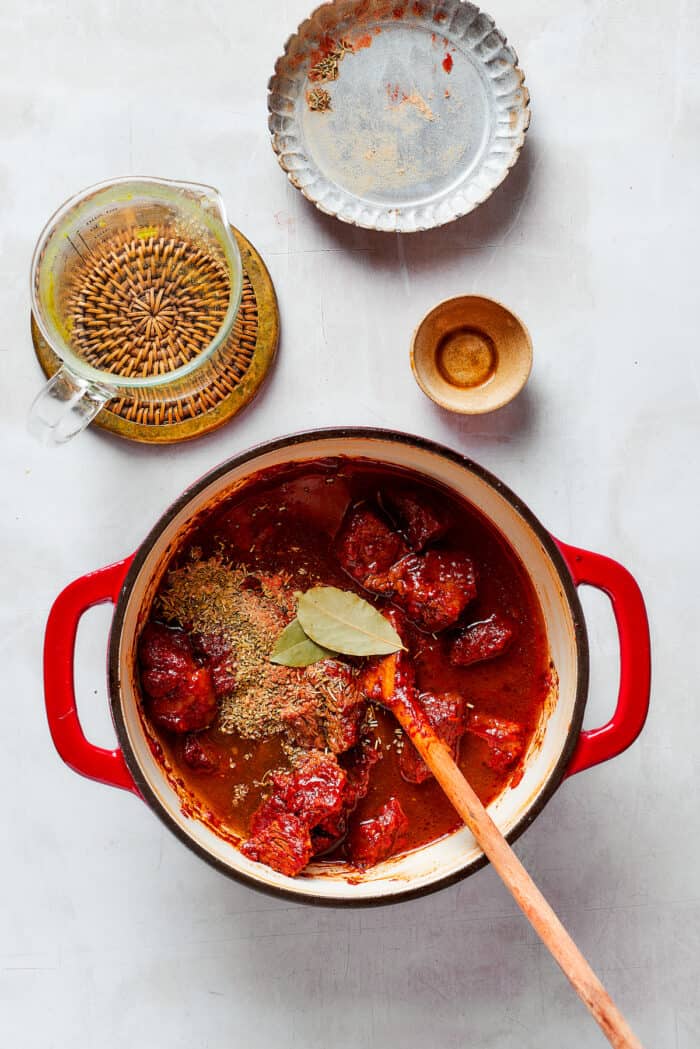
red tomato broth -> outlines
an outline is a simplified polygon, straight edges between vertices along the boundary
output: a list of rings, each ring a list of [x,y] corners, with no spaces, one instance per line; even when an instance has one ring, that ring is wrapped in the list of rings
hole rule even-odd
[[[463,667],[451,666],[447,657],[449,631],[434,637],[410,625],[405,642],[415,662],[419,690],[462,692],[473,709],[514,721],[522,726],[526,752],[539,726],[551,692],[553,676],[543,617],[533,585],[516,555],[493,525],[474,507],[453,492],[408,471],[367,461],[338,458],[274,468],[258,475],[198,520],[182,542],[169,567],[185,563],[196,547],[204,558],[216,553],[254,573],[286,571],[293,589],[305,590],[320,583],[354,591],[381,609],[390,602],[366,591],[343,570],[333,550],[333,540],[348,507],[366,499],[374,500],[383,487],[398,482],[430,497],[448,511],[452,524],[437,546],[466,552],[478,566],[477,595],[459,622],[469,625],[500,611],[518,626],[510,647],[496,659]],[[198,807],[212,827],[245,839],[252,814],[267,795],[264,777],[272,770],[290,767],[279,739],[253,740],[223,732],[215,725],[199,734],[221,754],[221,766],[215,773],[195,771],[182,761],[182,740],[151,725],[150,730],[161,744],[169,767],[201,803]],[[409,821],[408,849],[418,848],[457,829],[461,822],[434,779],[418,785],[403,781],[399,772],[397,747],[409,746],[392,715],[374,705],[376,725],[368,733],[383,756],[372,768],[369,790],[350,816],[350,824],[370,818],[391,795],[398,799]],[[488,766],[489,747],[482,739],[466,733],[460,744],[459,765],[485,805],[493,801],[520,773],[517,767],[505,771]],[[324,857],[334,861],[346,858],[343,842]],[[348,765],[352,756],[339,755],[340,765]],[[235,788],[248,788],[234,803]]]

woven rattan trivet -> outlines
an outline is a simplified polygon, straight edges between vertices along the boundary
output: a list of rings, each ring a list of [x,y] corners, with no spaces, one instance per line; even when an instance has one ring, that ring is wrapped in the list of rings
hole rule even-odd
[[[145,404],[129,399],[112,400],[97,416],[94,425],[125,438],[146,443],[173,443],[194,438],[209,432],[224,424],[254,398],[273,362],[279,339],[279,311],[272,281],[259,253],[238,230],[232,227],[241,253],[244,273],[241,303],[233,330],[217,362],[215,373],[205,389],[180,400]],[[31,329],[35,352],[46,376],[50,377],[58,370],[61,362],[45,341],[32,316]]]

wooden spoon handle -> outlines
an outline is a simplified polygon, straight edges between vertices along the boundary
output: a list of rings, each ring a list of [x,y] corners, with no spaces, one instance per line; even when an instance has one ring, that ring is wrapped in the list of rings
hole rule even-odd
[[[395,698],[390,708],[490,861],[528,919],[602,1029],[608,1040],[617,1049],[643,1049],[641,1044],[580,951],[499,830],[453,759],[449,748],[438,738],[425,717],[413,704]]]

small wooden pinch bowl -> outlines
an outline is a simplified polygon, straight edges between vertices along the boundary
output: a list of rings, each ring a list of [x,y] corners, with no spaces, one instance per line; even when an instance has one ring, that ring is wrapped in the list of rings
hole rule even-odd
[[[478,296],[460,296],[440,302],[423,318],[414,335],[411,346],[411,366],[417,382],[425,394],[442,408],[462,414],[482,414],[496,410],[506,405],[522,390],[530,374],[533,355],[531,337],[522,321],[501,304],[489,298]]]

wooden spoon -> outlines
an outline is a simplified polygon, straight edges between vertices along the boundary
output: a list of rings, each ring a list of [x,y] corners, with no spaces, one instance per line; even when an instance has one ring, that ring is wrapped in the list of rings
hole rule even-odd
[[[399,662],[403,656],[399,653],[384,658],[367,673],[366,689],[369,695],[392,712],[512,895],[599,1025],[611,1045],[619,1049],[643,1049],[641,1044],[580,951],[505,839],[455,762],[447,745],[435,734],[418,701],[416,690],[403,680]]]

